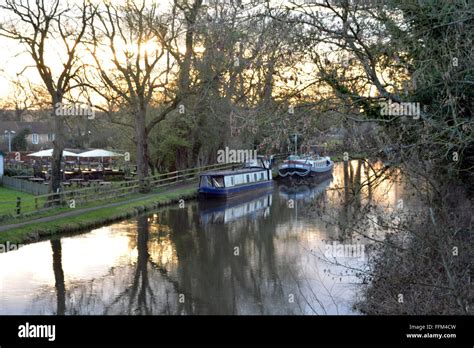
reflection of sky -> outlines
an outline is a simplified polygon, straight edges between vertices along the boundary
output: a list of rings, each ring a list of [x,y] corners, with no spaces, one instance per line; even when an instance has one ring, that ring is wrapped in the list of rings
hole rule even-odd
[[[87,281],[91,279],[103,277],[107,275],[111,267],[133,262],[134,256],[134,250],[129,249],[128,227],[122,223],[114,226],[100,228],[84,234],[70,238],[63,238],[61,242],[62,250],[62,264],[65,277],[66,287],[73,282]],[[15,303],[23,301],[45,289],[49,292],[54,292],[55,281],[52,265],[52,249],[49,240],[24,246],[17,251],[0,254],[0,313],[11,313],[7,308],[15,309]]]
[[[335,166],[332,180],[315,187],[301,187],[297,189],[298,194],[280,194],[284,202],[293,199],[294,207],[290,218],[278,225],[275,233],[278,258],[283,264],[297,262],[295,269],[299,270],[298,279],[290,288],[301,293],[305,303],[304,312],[323,314],[348,314],[352,312],[351,307],[356,288],[354,284],[360,282],[347,268],[359,269],[364,267],[364,262],[358,258],[349,258],[325,257],[324,253],[327,242],[339,237],[340,231],[337,225],[328,225],[327,221],[336,221],[341,218],[338,214],[344,207],[344,192],[344,166],[340,163]],[[378,180],[376,185],[371,191],[371,201],[383,210],[394,208],[403,196],[403,188],[400,184],[387,180]],[[369,177],[373,180],[374,171],[367,168],[362,162],[359,172],[357,161],[350,161],[347,170],[349,185],[356,180],[356,176],[360,175],[359,183],[366,183]],[[324,203],[324,211],[321,218],[313,213],[307,215],[306,198],[320,195]],[[362,187],[361,203],[368,203],[368,188]],[[367,246],[369,242],[365,239],[361,238],[354,241],[348,240],[344,243],[353,244],[361,243]],[[306,188],[306,196],[302,203],[299,198],[301,194]],[[374,224],[369,222],[370,232],[375,232]],[[368,213],[368,217],[375,219],[376,213]],[[374,169],[379,170],[381,164],[375,164]],[[324,194],[321,190],[321,186],[328,188]],[[319,207],[310,206],[313,210]]]
[[[280,196],[276,187],[269,209],[271,215],[251,214],[224,223],[202,222],[194,204],[190,204],[182,216],[177,209],[166,210],[153,214],[145,221],[149,232],[147,247],[145,251],[146,267],[139,269],[140,253],[137,237],[137,220],[132,220],[93,230],[87,233],[61,239],[67,314],[133,314],[146,312],[145,307],[153,314],[201,313],[276,314],[350,314],[358,280],[345,268],[326,261],[324,256],[325,242],[340,236],[340,227],[327,224],[323,218],[312,214],[319,207],[336,219],[343,210],[344,194],[332,189],[344,184],[342,167],[336,165],[333,182],[323,184],[329,188],[325,191],[317,188],[313,203],[300,200],[293,209],[288,208],[286,198]],[[49,241],[23,246],[20,250],[0,254],[0,314],[54,314],[57,308],[52,246]],[[401,188],[382,183],[372,193],[372,201],[393,206],[400,197]],[[354,258],[332,260],[357,268],[363,266],[365,261]],[[184,293],[193,303],[192,307],[179,306],[177,299],[178,293]],[[237,244],[241,249],[241,256],[236,258],[231,253]],[[246,205],[262,208],[257,199],[255,204]],[[361,169],[361,181],[366,176]],[[318,201],[323,205],[312,205]]]

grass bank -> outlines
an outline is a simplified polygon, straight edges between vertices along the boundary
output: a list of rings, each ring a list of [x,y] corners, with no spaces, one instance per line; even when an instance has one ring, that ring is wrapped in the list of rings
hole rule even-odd
[[[143,199],[132,201],[114,202],[112,206],[100,207],[74,216],[58,217],[51,216],[51,221],[39,222],[33,220],[30,224],[0,232],[0,244],[11,243],[29,243],[37,241],[44,237],[49,237],[65,233],[75,232],[90,228],[92,228],[123,219],[132,217],[138,214],[155,209],[159,207],[176,203],[181,199],[187,200],[195,198],[197,193],[195,187],[190,188],[188,187],[173,190],[169,192],[163,192],[144,196]]]
[[[9,215],[13,216],[15,213],[15,203],[18,197],[20,197],[22,201],[21,207],[22,211],[27,213],[35,211],[35,204],[34,200],[35,196],[31,194],[22,192],[12,189],[0,186],[0,216],[5,216]],[[44,204],[45,200],[40,200],[39,204]]]

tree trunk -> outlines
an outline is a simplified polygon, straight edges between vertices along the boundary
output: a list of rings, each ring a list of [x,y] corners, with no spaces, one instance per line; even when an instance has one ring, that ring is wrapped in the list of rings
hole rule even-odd
[[[65,144],[64,129],[64,120],[62,115],[58,116],[56,114],[56,106],[57,102],[54,102],[53,107],[54,128],[54,132],[55,136],[53,143],[53,150],[51,166],[51,175],[49,188],[50,192],[55,193],[59,192],[61,186],[62,176],[61,171],[61,167],[62,155]],[[59,196],[51,196],[55,201],[53,202],[54,206],[59,204]]]
[[[137,150],[137,154],[136,158],[137,164],[137,173],[140,184],[139,190],[142,194],[150,191],[148,180],[148,164],[149,160],[148,151],[148,142],[145,121],[145,110],[141,109],[137,113],[135,117],[135,130]]]
[[[275,59],[276,58],[272,57],[268,65],[267,69],[268,69],[265,75],[265,81],[263,89],[263,105],[268,106],[269,106],[272,100],[273,86],[273,76],[275,69]]]

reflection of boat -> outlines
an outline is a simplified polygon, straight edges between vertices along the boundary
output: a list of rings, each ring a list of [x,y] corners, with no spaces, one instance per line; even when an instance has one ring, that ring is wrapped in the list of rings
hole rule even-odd
[[[200,197],[217,198],[229,198],[237,195],[250,193],[254,194],[256,190],[262,190],[266,189],[272,185],[272,173],[269,164],[261,159],[259,159],[260,166],[256,163],[247,163],[243,168],[238,169],[214,171],[202,173],[200,177],[199,190],[198,190]]]
[[[289,186],[283,185],[279,185],[279,196],[286,200],[290,200],[290,199],[298,201],[299,200],[311,201],[325,191],[330,184],[333,178],[330,178],[321,183],[317,185],[293,185]]]
[[[302,156],[292,155],[280,165],[278,170],[279,178],[286,179],[318,179],[325,178],[331,175],[334,163],[329,157],[318,157],[314,158],[310,156]]]
[[[267,189],[266,191],[255,197],[250,200],[243,197],[236,198],[232,200],[220,201],[210,200],[212,201],[199,201],[199,207],[200,221],[202,224],[217,223],[227,223],[246,216],[259,217],[265,217],[269,215],[272,202],[272,189]]]

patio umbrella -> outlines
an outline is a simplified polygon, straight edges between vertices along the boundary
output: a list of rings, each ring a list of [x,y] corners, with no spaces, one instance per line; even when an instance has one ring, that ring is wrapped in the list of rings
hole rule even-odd
[[[92,150],[81,153],[76,156],[81,157],[90,157],[88,158],[97,157],[101,157],[99,158],[108,157],[116,157],[123,156],[123,154],[116,153],[111,151],[100,149],[94,149],[96,150]]]
[[[47,150],[43,150],[35,153],[29,154],[26,156],[39,157],[52,157],[53,151],[53,149],[49,149]],[[75,153],[64,150],[63,151],[62,155],[63,157],[68,156],[73,157],[77,157],[77,154]]]
[[[118,157],[123,156],[125,155],[121,154],[107,150],[101,149],[94,149],[96,150],[92,150],[84,152],[79,154],[78,157],[87,158],[101,158],[100,162],[103,163],[103,158],[106,157]],[[90,161],[88,165],[90,168]]]

